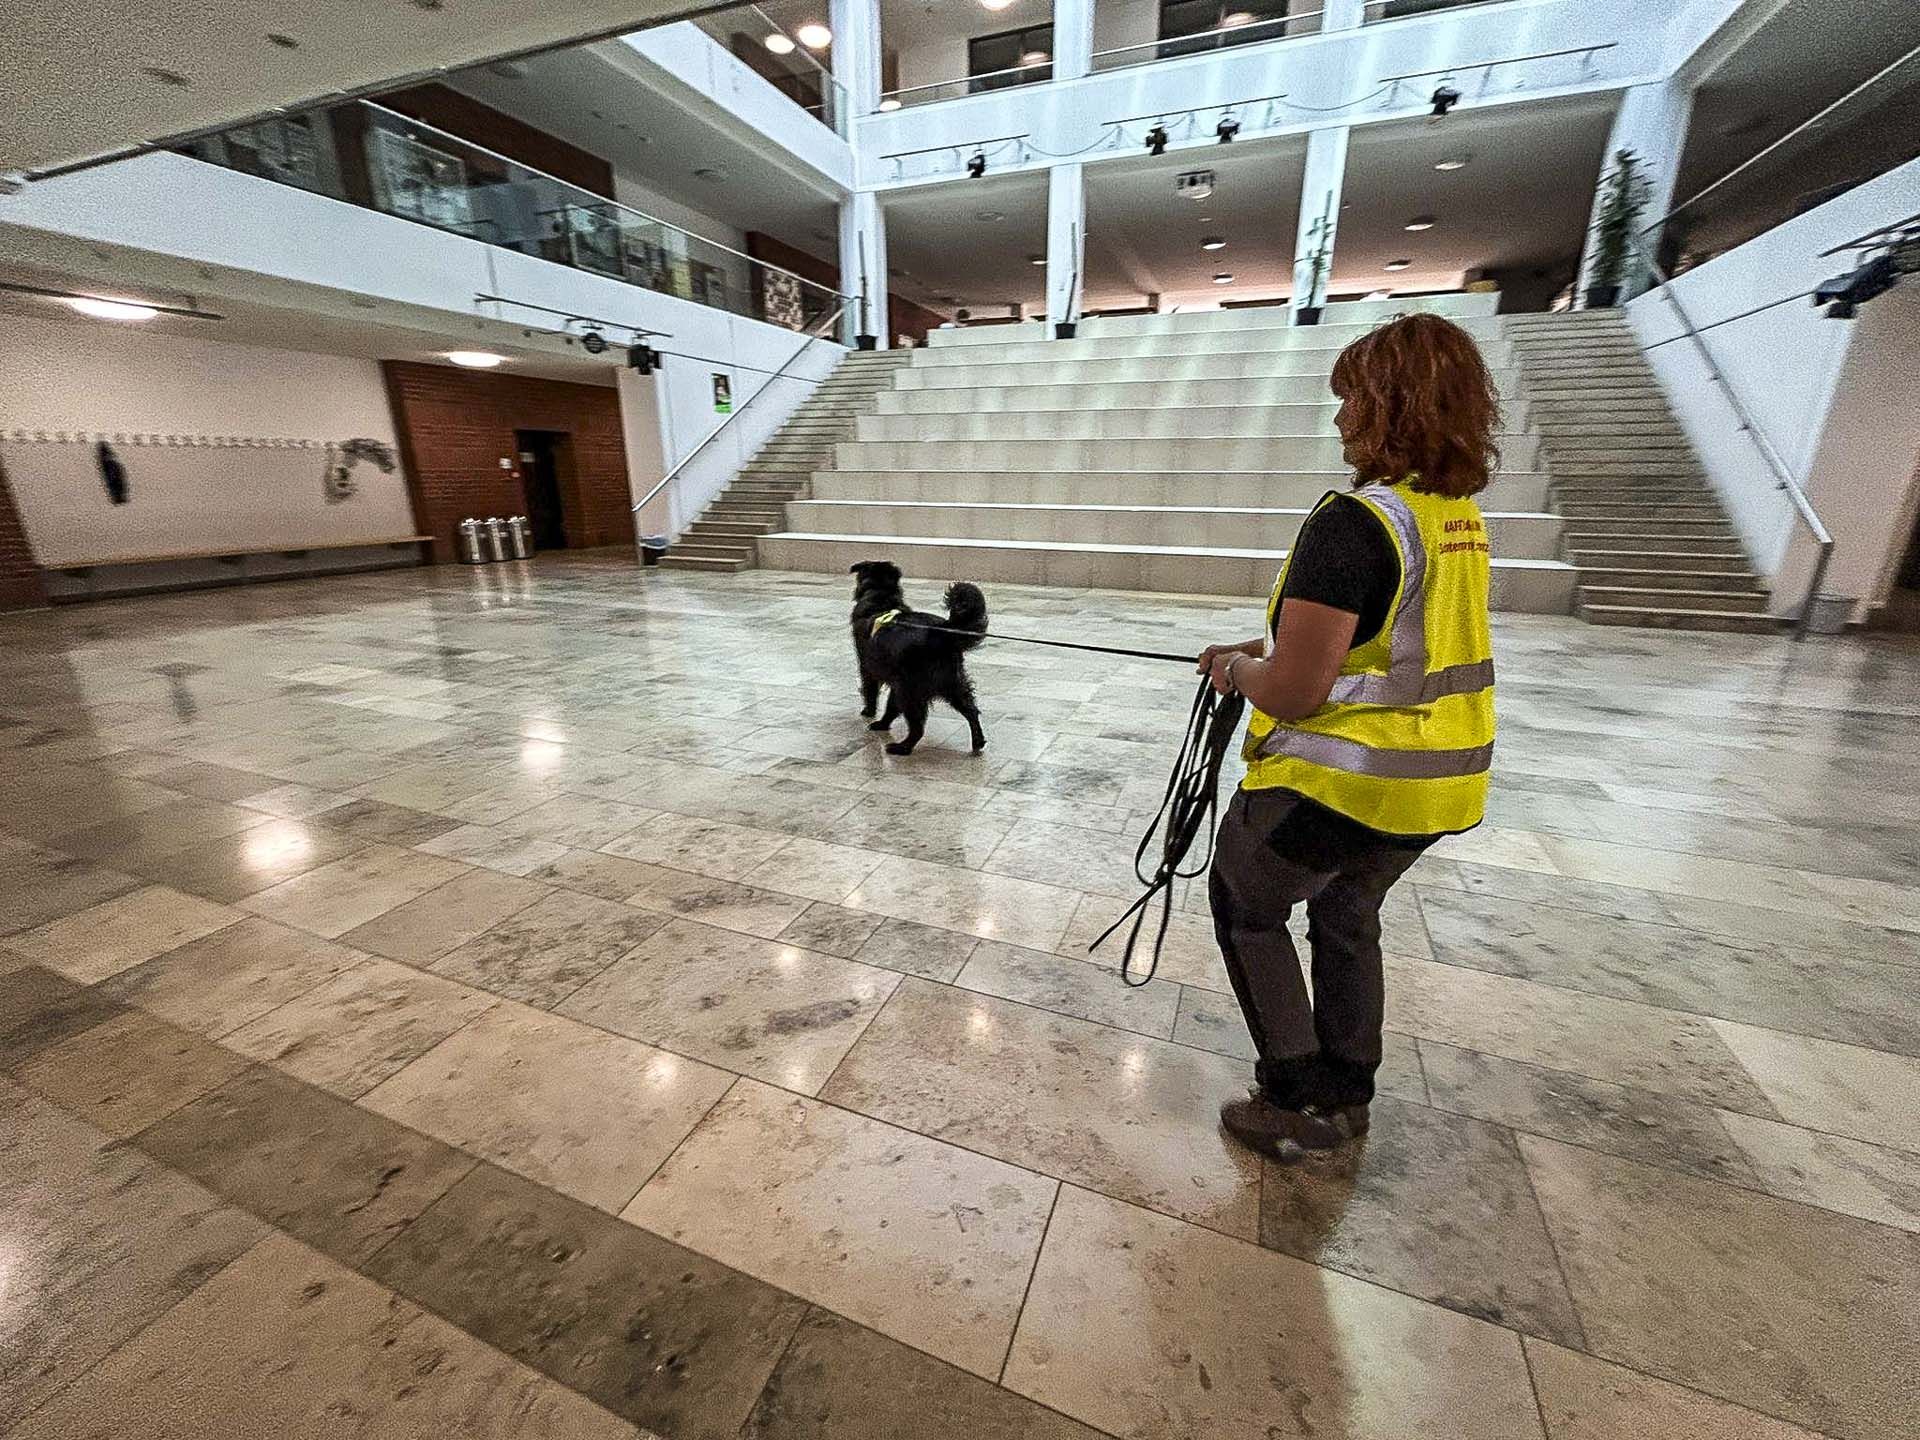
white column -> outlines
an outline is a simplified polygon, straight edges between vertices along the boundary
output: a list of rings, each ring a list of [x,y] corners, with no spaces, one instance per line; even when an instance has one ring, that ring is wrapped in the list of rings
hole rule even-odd
[[[1078,324],[1084,283],[1085,225],[1084,165],[1077,160],[1055,164],[1049,171],[1047,271],[1047,314],[1050,327]]]
[[[1594,259],[1593,227],[1620,152],[1629,151],[1637,158],[1637,173],[1647,184],[1647,204],[1634,228],[1641,232],[1672,209],[1677,173],[1688,130],[1693,91],[1678,79],[1633,87],[1624,92],[1609,135],[1601,167],[1575,294],[1578,303],[1583,306]],[[1657,243],[1657,237],[1646,237],[1649,248]]]
[[[1293,287],[1290,309],[1297,313],[1303,306],[1324,306],[1330,280],[1348,150],[1349,128],[1343,125],[1314,131],[1309,134],[1300,200],[1294,256]],[[1323,251],[1324,261],[1316,277],[1312,256]]]
[[[829,25],[833,35],[832,56],[834,77],[846,91],[852,118],[872,114],[878,104],[881,69],[881,42],[878,0],[829,0]]]
[[[1053,15],[1053,77],[1058,80],[1078,78],[1091,73],[1095,0],[1054,0]]]
[[[1322,31],[1327,32],[1359,28],[1364,22],[1366,0],[1325,0],[1322,10]]]
[[[842,203],[839,214],[840,290],[856,298],[842,321],[843,341],[865,348],[885,348],[889,346],[887,258],[884,214],[875,191],[856,191]]]

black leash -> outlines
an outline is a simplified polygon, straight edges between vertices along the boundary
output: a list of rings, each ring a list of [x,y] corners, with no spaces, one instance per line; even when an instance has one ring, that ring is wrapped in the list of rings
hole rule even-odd
[[[1188,725],[1160,807],[1137,848],[1134,869],[1146,891],[1088,947],[1090,954],[1132,917],[1120,968],[1123,983],[1136,989],[1153,980],[1173,912],[1174,881],[1204,875],[1210,867],[1213,837],[1217,829],[1219,775],[1246,708],[1240,694],[1220,695],[1203,675],[1191,707]],[[910,621],[892,622],[909,628],[1134,658],[1194,663],[1195,657],[974,631]],[[1153,941],[1152,956],[1140,981],[1132,978],[1133,955],[1154,896],[1161,898],[1161,915]],[[1203,832],[1207,839],[1205,855],[1194,869],[1181,869],[1187,854]],[[1160,856],[1152,875],[1145,873],[1146,858],[1157,832],[1161,834]]]

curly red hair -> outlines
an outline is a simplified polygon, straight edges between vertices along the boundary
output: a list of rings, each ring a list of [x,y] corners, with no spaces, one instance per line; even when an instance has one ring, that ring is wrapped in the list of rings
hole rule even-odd
[[[1355,485],[1417,477],[1413,488],[1460,499],[1485,489],[1501,458],[1495,435],[1501,420],[1500,403],[1489,371],[1475,341],[1462,327],[1435,314],[1416,313],[1392,320],[1345,347],[1331,373],[1331,390],[1344,404],[1343,434],[1345,457],[1355,468]]]

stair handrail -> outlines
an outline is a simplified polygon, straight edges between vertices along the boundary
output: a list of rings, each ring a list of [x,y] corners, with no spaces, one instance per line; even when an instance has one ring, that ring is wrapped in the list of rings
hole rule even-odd
[[[1663,271],[1638,234],[1628,233],[1629,243],[1646,272],[1678,320],[1683,331],[1706,365],[1711,379],[1720,386],[1738,420],[1740,429],[1748,435],[1775,476],[1776,488],[1787,493],[1798,522],[1808,531],[1818,548],[1811,581],[1794,623],[1793,638],[1805,639],[1835,548],[1834,540],[1794,474],[1740,396],[1715,357],[1701,330],[1695,325],[1674,288],[1671,277]]]
[[[839,319],[853,301],[853,297],[842,296],[839,303],[830,313],[810,327],[805,339],[779,367],[768,375],[764,383],[679,461],[637,502],[630,507],[630,514],[636,514],[660,494],[717,438],[736,422],[783,377],[794,363],[838,323]],[[795,377],[817,385],[823,377]]]

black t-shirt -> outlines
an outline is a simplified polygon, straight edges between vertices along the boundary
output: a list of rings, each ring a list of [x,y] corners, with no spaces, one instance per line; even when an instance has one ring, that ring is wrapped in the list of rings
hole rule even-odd
[[[1363,502],[1343,494],[1313,512],[1296,541],[1281,597],[1321,604],[1357,615],[1354,648],[1374,639],[1382,628],[1402,580],[1399,554],[1379,515]],[[1316,868],[1336,868],[1355,853],[1380,846],[1423,849],[1439,837],[1385,835],[1304,797],[1268,841],[1285,858]]]

